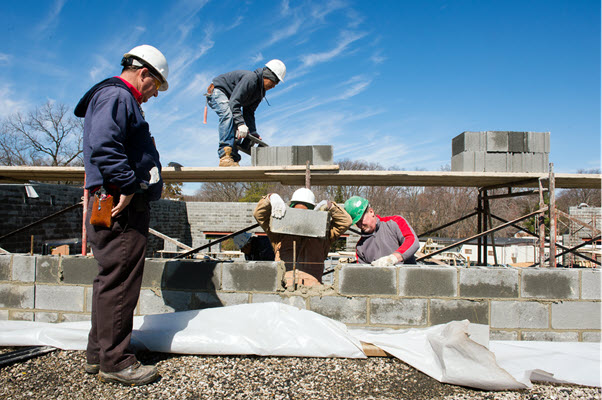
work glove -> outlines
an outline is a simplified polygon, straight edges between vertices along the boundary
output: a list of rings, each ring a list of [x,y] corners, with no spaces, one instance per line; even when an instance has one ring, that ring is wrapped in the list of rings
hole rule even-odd
[[[381,267],[391,266],[394,265],[399,262],[397,258],[394,254],[390,254],[390,255],[382,257],[376,260],[371,263],[372,266]]]
[[[321,200],[314,208],[314,210],[321,211],[327,211],[330,209],[331,203],[327,200]]]
[[[270,195],[271,212],[271,216],[274,218],[278,218],[279,219],[284,217],[286,210],[286,206],[283,200],[278,194],[275,193]]]
[[[236,138],[238,139],[242,139],[246,138],[246,137],[249,132],[249,128],[245,125],[244,124],[239,126],[238,127],[236,134]]]

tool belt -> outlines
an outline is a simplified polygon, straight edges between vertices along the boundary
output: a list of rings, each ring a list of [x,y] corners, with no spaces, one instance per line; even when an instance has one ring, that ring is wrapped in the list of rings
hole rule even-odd
[[[215,87],[213,83],[209,85],[207,89],[207,95],[211,95],[212,94]]]

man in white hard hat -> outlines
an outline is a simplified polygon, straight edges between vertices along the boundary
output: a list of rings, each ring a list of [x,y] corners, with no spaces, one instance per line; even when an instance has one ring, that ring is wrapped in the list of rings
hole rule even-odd
[[[286,66],[282,61],[275,59],[266,63],[265,67],[259,68],[254,71],[237,70],[220,75],[214,78],[205,95],[209,106],[216,112],[219,118],[219,124],[218,128],[219,138],[218,155],[220,159],[219,166],[239,166],[240,156],[238,152],[237,145],[250,148],[251,144],[249,139],[244,140],[248,134],[258,137],[255,121],[255,111],[269,89],[274,88],[278,83],[283,81],[286,74]]]
[[[270,217],[281,218],[285,215],[287,208],[282,198],[277,193],[272,193],[265,196],[259,201],[254,211],[254,217],[266,233],[271,242],[274,249],[276,261],[284,261],[286,266],[285,281],[286,288],[298,284],[309,287],[321,284],[324,267],[324,263],[332,244],[352,225],[352,219],[342,207],[333,202],[324,200],[316,205],[314,193],[310,189],[302,188],[295,191],[288,207],[324,211],[329,212],[331,219],[329,230],[326,238],[317,238],[275,233],[270,231]],[[293,281],[293,260],[294,256],[296,263],[295,283]]]
[[[141,366],[130,346],[134,311],[139,297],[144,265],[150,216],[149,202],[160,199],[163,185],[159,156],[140,105],[168,88],[168,65],[163,53],[150,45],[141,45],[124,54],[121,63],[123,67],[121,74],[96,84],[82,97],[75,110],[75,116],[85,117],[83,140],[84,161],[86,176],[85,188],[91,193],[86,221],[87,238],[98,264],[98,274],[93,283],[91,318],[91,328],[88,339],[86,373],[99,374],[102,381],[120,383],[130,386],[147,384],[160,377],[155,366]],[[102,206],[92,206],[96,204],[108,204],[105,215],[101,213]]]

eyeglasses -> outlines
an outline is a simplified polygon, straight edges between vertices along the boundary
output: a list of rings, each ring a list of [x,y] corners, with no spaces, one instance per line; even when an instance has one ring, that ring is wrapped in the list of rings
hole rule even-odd
[[[155,83],[156,89],[158,91],[162,84],[161,80],[154,75],[149,69],[148,71],[149,75],[153,78]]]

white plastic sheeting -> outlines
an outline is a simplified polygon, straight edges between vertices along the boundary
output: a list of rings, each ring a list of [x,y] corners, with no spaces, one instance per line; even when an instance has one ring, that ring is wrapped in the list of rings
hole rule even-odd
[[[356,329],[350,330],[343,324],[309,311],[278,303],[260,303],[218,308],[134,317],[133,345],[154,351],[187,354],[287,356],[365,358],[360,341],[372,343],[439,381],[487,390],[519,389],[531,387],[531,380],[546,380],[600,386],[600,343],[517,342],[488,342],[488,327],[461,321],[419,329],[374,331]],[[86,321],[54,324],[22,321],[0,321],[0,346],[48,345],[67,350],[85,350],[90,324]]]

